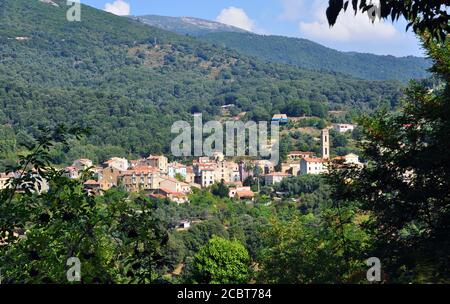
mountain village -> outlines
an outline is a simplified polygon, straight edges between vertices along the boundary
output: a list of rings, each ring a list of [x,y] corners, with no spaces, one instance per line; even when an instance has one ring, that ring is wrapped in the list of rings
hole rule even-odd
[[[263,159],[242,160],[238,161],[225,157],[221,152],[216,152],[210,157],[200,157],[194,160],[189,164],[176,161],[170,163],[166,155],[150,155],[145,158],[130,160],[118,157],[113,157],[101,164],[94,164],[92,160],[83,158],[73,161],[72,165],[64,168],[64,175],[69,178],[74,179],[82,178],[83,173],[89,172],[91,178],[84,182],[85,190],[94,195],[99,195],[114,187],[122,186],[130,193],[143,192],[152,198],[167,199],[178,204],[188,203],[190,194],[193,188],[201,189],[210,187],[218,183],[223,183],[229,188],[229,197],[239,200],[250,201],[254,200],[255,193],[250,186],[245,186],[245,181],[250,178],[261,177],[265,186],[272,186],[281,182],[286,178],[303,175],[316,175],[328,172],[328,167],[331,162],[337,161],[362,167],[358,155],[351,153],[344,156],[330,158],[330,128],[326,128],[321,131],[321,155],[306,151],[290,151],[287,156],[287,161],[278,166],[270,160]],[[17,173],[0,173],[0,189],[7,188],[10,178],[17,177]],[[352,131],[356,126],[349,124],[334,124],[332,128],[341,133]],[[286,124],[287,115],[280,114],[272,118]],[[42,181],[39,191],[48,191],[48,185]]]

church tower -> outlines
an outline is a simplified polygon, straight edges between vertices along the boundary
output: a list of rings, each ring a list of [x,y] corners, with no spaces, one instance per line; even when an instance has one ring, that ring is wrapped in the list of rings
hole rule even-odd
[[[322,149],[322,157],[324,160],[328,160],[330,157],[330,142],[329,129],[324,129],[321,131]]]

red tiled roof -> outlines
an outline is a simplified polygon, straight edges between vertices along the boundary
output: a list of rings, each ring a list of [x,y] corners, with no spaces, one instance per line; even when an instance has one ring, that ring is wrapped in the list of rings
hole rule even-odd
[[[186,197],[186,195],[184,193],[176,192],[170,190],[165,188],[161,188],[160,191],[164,192],[164,193],[172,195],[178,197]]]
[[[308,158],[303,158],[303,160],[305,160],[307,162],[322,163],[326,161],[320,158],[312,158],[306,157]]]
[[[100,185],[100,183],[94,180],[89,180],[85,182],[84,185]]]
[[[236,190],[236,195],[238,198],[249,197],[254,197],[255,195],[256,194],[252,191],[248,190],[238,190],[237,192]]]
[[[138,175],[143,174],[158,173],[159,171],[159,170],[153,167],[149,166],[138,166],[131,170],[127,170],[124,174],[125,175],[131,175],[136,174]]]

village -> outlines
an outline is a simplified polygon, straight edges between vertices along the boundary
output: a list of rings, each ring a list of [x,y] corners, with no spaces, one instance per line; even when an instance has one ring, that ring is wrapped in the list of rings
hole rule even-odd
[[[99,195],[112,188],[121,186],[131,193],[144,193],[150,197],[169,200],[178,204],[188,203],[190,194],[194,188],[201,189],[206,189],[218,183],[224,183],[229,190],[229,197],[239,200],[250,201],[254,200],[255,194],[251,187],[244,185],[246,180],[253,177],[257,174],[266,186],[272,186],[281,182],[285,179],[294,176],[322,174],[328,172],[328,164],[332,161],[340,161],[348,164],[361,165],[358,155],[351,153],[344,156],[330,158],[330,128],[321,129],[321,155],[306,151],[290,151],[287,156],[287,160],[277,167],[273,161],[266,159],[251,159],[238,161],[225,157],[221,152],[215,152],[212,157],[200,157],[193,160],[190,164],[177,161],[169,162],[168,157],[164,155],[150,155],[145,158],[130,160],[118,157],[113,157],[101,164],[95,164],[89,159],[77,159],[69,166],[63,169],[66,177],[73,179],[78,179],[82,177],[83,172],[90,172],[91,178],[84,182],[85,190],[94,195]],[[10,179],[15,177],[19,173],[0,173],[0,189],[7,188]],[[333,124],[332,128],[341,133],[353,131],[355,125],[345,124]],[[275,115],[272,120],[278,120],[282,123],[286,123],[288,118],[284,115]],[[43,181],[39,191],[46,191],[49,187]]]

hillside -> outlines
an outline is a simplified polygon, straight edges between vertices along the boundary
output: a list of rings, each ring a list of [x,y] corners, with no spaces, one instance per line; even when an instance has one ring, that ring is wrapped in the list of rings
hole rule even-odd
[[[143,15],[145,16],[130,17],[134,19],[151,26],[157,27],[162,29],[180,34],[197,36],[211,33],[224,32],[228,32],[245,33],[246,31],[242,29],[228,25],[217,22],[196,18],[190,17],[174,17],[151,15]]]
[[[120,17],[83,5],[81,22],[66,22],[66,1],[54,0],[57,6],[35,0],[1,0],[0,5],[0,126],[0,159],[4,160],[15,149],[41,126],[62,123],[92,127],[92,134],[83,142],[75,144],[69,157],[62,153],[54,156],[55,163],[81,156],[100,161],[112,155],[121,156],[165,152],[169,151],[171,138],[170,125],[179,119],[190,120],[193,112],[203,111],[205,120],[219,114],[221,105],[234,103],[237,111],[248,111],[247,119],[268,120],[273,113],[294,111],[299,114],[328,109],[348,108],[370,110],[384,103],[395,105],[400,97],[401,85],[395,82],[365,81],[334,73],[314,72],[286,65],[271,64],[187,37],[178,35],[145,25],[128,18]]]
[[[411,79],[425,78],[428,77],[427,69],[430,65],[429,61],[424,58],[410,56],[406,57],[383,56],[353,52],[349,53],[337,51],[305,39],[301,39],[276,36],[266,36],[247,33],[227,33],[223,32],[202,36],[201,39],[224,47],[228,47],[239,51],[244,54],[255,56],[268,61],[295,65],[304,68],[329,71],[338,72],[369,80],[388,80],[393,79],[405,82]]]

